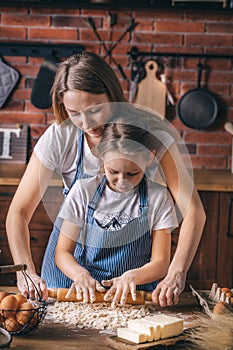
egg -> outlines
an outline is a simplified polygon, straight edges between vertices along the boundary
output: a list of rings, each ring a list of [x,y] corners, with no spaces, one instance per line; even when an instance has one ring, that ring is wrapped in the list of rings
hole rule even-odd
[[[27,302],[27,298],[23,295],[19,293],[20,294],[16,294],[15,297],[17,299],[18,303],[18,307],[19,309],[20,305],[26,302]]]
[[[2,299],[8,295],[9,293],[5,291],[0,291],[0,304],[2,300]]]
[[[17,332],[21,330],[22,326],[22,325],[17,322],[16,318],[7,318],[4,323],[4,327],[7,331],[12,332]]]
[[[215,305],[213,310],[213,314],[224,314],[229,312],[228,305],[224,302],[221,301],[219,302]]]
[[[224,287],[220,289],[222,290],[220,291],[227,293],[231,292],[232,291],[228,288]]]
[[[22,325],[26,324],[30,319],[32,316],[34,311],[33,308],[32,304],[28,302],[26,302],[21,304],[16,316],[17,322],[21,324]]]
[[[18,302],[14,295],[9,294],[3,298],[1,302],[0,307],[2,309],[2,313],[4,316],[4,318],[12,318],[15,316],[17,308],[18,308]]]

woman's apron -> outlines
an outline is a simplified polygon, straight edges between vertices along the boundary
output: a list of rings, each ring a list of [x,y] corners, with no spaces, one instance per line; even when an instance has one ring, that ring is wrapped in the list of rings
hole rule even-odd
[[[73,281],[63,274],[60,270],[55,263],[54,257],[60,231],[63,219],[57,217],[54,224],[52,233],[51,234],[44,255],[42,264],[41,277],[45,279],[48,288],[69,288]],[[76,171],[75,176],[73,180],[69,190],[64,189],[64,195],[66,196],[73,185],[77,179],[87,178],[92,176],[84,173],[83,164],[83,159],[84,137],[84,133],[79,129],[77,144],[78,142],[78,158]],[[76,258],[77,254],[75,249],[74,255]]]
[[[79,264],[86,268],[90,273],[92,277],[100,282],[103,280],[110,279],[121,275],[128,270],[138,268],[146,264],[151,260],[152,244],[152,240],[148,220],[147,182],[145,176],[139,185],[139,202],[140,216],[135,218],[123,227],[112,230],[100,227],[94,216],[94,212],[105,188],[106,184],[106,177],[104,177],[102,182],[98,186],[88,207],[88,213],[87,217],[86,228],[80,238],[76,248],[76,258]],[[151,291],[155,289],[157,282],[154,282],[137,286],[137,289]]]

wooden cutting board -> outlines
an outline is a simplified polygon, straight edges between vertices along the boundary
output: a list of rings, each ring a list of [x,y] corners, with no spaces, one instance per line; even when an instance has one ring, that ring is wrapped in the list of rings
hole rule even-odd
[[[141,80],[138,84],[137,91],[135,99],[135,103],[140,105],[145,106],[159,113],[162,119],[165,117],[166,111],[166,96],[167,94],[166,85],[157,78],[156,75],[158,69],[158,65],[154,60],[150,60],[146,62],[145,67],[146,74],[145,78]]]

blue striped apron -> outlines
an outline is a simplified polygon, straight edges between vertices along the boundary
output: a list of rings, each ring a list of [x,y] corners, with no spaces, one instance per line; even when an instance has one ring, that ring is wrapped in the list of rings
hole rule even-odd
[[[149,262],[151,258],[152,248],[152,240],[148,220],[147,182],[145,176],[139,185],[139,194],[140,202],[139,206],[140,212],[140,216],[135,218],[123,227],[115,230],[110,230],[100,227],[94,216],[94,212],[98,204],[98,202],[106,186],[106,177],[104,177],[102,182],[98,186],[88,207],[88,213],[84,237],[81,236],[76,248],[76,258],[79,264],[86,268],[90,273],[92,277],[100,282],[104,280],[119,276],[128,270],[138,268]],[[157,281],[150,283],[137,286],[137,289],[151,291],[155,289]]]
[[[41,276],[45,279],[48,288],[69,288],[73,281],[63,274],[60,270],[56,265],[54,259],[55,251],[63,219],[57,217],[54,224],[52,233],[51,233],[45,252],[42,264]],[[77,144],[78,142],[78,156],[76,172],[74,178],[70,187],[71,188],[76,181],[78,179],[92,177],[89,175],[84,173],[83,164],[83,154],[84,140],[84,136],[83,132],[79,129]],[[70,189],[64,189],[64,195],[66,196]],[[75,248],[74,257],[79,256]]]

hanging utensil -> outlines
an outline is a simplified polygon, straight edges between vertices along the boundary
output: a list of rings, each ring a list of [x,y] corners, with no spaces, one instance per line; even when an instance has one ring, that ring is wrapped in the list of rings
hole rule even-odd
[[[135,103],[149,108],[157,112],[162,120],[165,116],[166,112],[166,85],[159,80],[156,75],[158,69],[158,65],[156,61],[150,60],[146,62],[145,67],[146,74],[145,78],[138,83],[138,87],[137,94],[135,99]]]
[[[0,108],[3,106],[6,101],[19,80],[19,75],[18,71],[13,68],[2,61],[1,57],[0,59]]]
[[[46,109],[51,107],[52,106],[52,102],[51,89],[54,82],[55,77],[57,68],[57,66],[60,62],[60,60],[54,53],[53,55],[49,55],[45,57],[43,62],[41,66],[36,79],[33,86],[31,94],[31,103],[36,107],[40,109]]]
[[[92,17],[88,17],[88,21],[90,25],[93,30],[93,31],[100,42],[100,43],[103,47],[106,52],[108,52],[108,49],[105,43],[102,39],[100,35],[97,30],[95,23]],[[119,65],[113,57],[112,56],[110,52],[108,55],[111,59],[115,65],[118,69],[121,75],[124,80],[127,80],[127,77],[124,72],[120,64]]]
[[[138,22],[134,22],[134,18],[133,20],[132,18],[131,23],[127,29],[126,27],[126,29],[116,42],[115,44],[110,47],[111,48],[107,50],[104,57],[105,58],[109,55],[110,55],[114,48],[121,42],[128,32],[130,33],[135,29],[138,24]]]
[[[198,72],[197,87],[191,90],[186,92],[181,98],[178,103],[178,114],[182,122],[187,126],[191,128],[200,129],[204,129],[210,127],[217,118],[218,110],[218,106],[216,101],[211,93],[206,90],[201,88],[201,79],[203,66],[200,62],[197,67],[198,68]]]
[[[230,122],[226,122],[224,125],[224,129],[229,133],[232,135],[232,146],[231,161],[231,173],[233,173],[233,124]]]

